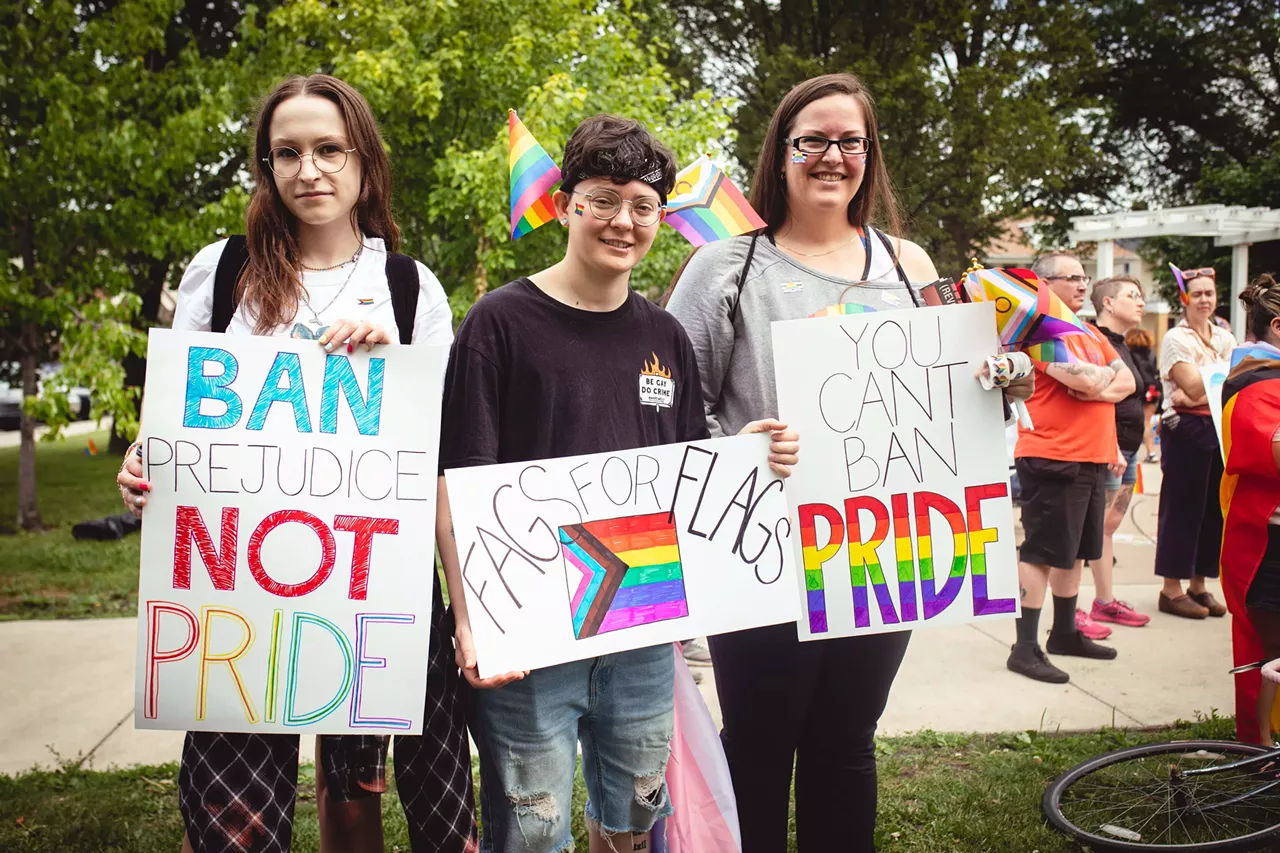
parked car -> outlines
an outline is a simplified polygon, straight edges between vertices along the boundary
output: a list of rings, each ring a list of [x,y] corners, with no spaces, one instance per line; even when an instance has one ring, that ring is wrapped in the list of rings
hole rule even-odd
[[[0,378],[0,430],[17,430],[20,426],[23,401],[23,393],[20,381],[10,382]],[[69,390],[68,397],[75,420],[85,420],[89,418],[91,407],[91,393],[88,388],[76,387]],[[53,377],[61,368],[57,362],[42,364],[38,369],[38,381],[42,383]],[[1,375],[14,376],[18,374],[17,365],[5,365]]]

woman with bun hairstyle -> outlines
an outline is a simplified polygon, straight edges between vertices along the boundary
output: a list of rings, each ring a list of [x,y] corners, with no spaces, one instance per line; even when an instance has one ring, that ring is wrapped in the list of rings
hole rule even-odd
[[[198,251],[179,283],[173,329],[311,339],[326,351],[412,343],[447,345],[452,339],[450,308],[440,283],[424,265],[397,253],[401,235],[391,213],[391,168],[374,118],[366,100],[347,83],[325,75],[287,78],[268,95],[257,114],[252,166],[255,186],[246,217],[246,236],[221,240]],[[178,781],[179,804],[185,828],[184,849],[204,853],[286,853],[290,850],[300,745],[297,735],[197,731],[186,733]],[[436,579],[423,736],[395,738],[395,772],[414,851],[474,851],[477,843],[468,743],[452,649],[452,615],[443,608]],[[324,853],[366,853],[383,850],[380,793],[385,790],[386,736],[318,736],[316,785]],[[141,440],[130,448],[117,479],[126,506],[140,516],[151,485],[144,480]],[[420,571],[435,573],[431,555],[424,555]]]
[[[939,277],[924,249],[904,238],[898,208],[882,154],[873,98],[857,76],[841,72],[806,80],[787,92],[773,114],[755,170],[750,201],[768,224],[761,232],[703,245],[685,264],[669,292],[669,309],[687,329],[697,354],[708,426],[713,436],[732,435],[753,418],[778,415],[770,325],[772,321],[802,318],[848,303],[868,312],[907,309],[923,304],[918,287]],[[877,792],[874,732],[909,639],[908,631],[800,643],[795,622],[709,637],[724,726],[722,738],[733,779],[745,853],[770,853],[787,849],[788,816],[793,766],[795,771],[796,833],[800,851],[873,851]],[[1031,396],[1030,376],[1013,389],[1016,396]]]
[[[1222,588],[1231,614],[1235,665],[1242,665],[1280,657],[1280,284],[1270,275],[1262,275],[1243,290],[1240,299],[1247,313],[1248,342],[1232,352],[1230,372],[1223,388],[1223,432],[1226,461],[1221,483],[1221,506],[1224,518],[1221,563]],[[1237,737],[1242,741],[1271,746],[1277,685],[1252,671],[1236,675],[1236,707]]]

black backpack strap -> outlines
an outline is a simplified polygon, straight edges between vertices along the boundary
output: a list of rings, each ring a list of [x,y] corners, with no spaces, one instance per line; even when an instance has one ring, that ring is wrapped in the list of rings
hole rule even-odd
[[[248,263],[249,255],[245,235],[232,235],[228,240],[218,263],[215,274],[211,326],[211,331],[219,333],[226,332],[237,306],[236,287],[243,270]]]
[[[736,287],[737,295],[729,315],[731,324],[736,321],[743,290],[748,277],[756,246],[762,232],[758,230],[752,234],[746,259],[738,278]]]
[[[420,285],[416,265],[412,257],[394,252],[388,252],[385,269],[396,323],[399,333],[399,340],[402,345],[408,345],[412,343]]]
[[[916,294],[897,256],[892,247],[891,242],[885,233],[869,225],[887,250],[900,279],[906,288],[909,295],[915,307],[920,307],[921,303],[919,298]]]

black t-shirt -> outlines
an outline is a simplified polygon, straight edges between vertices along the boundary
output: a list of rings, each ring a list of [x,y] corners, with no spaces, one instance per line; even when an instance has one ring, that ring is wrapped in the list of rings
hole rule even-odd
[[[1108,340],[1133,374],[1135,381],[1135,391],[1115,405],[1115,412],[1117,432],[1117,442],[1120,449],[1126,452],[1136,451],[1142,444],[1144,433],[1144,421],[1143,406],[1146,390],[1142,380],[1142,373],[1133,355],[1125,343],[1124,336],[1103,327],[1094,325]]]
[[[523,277],[480,298],[459,328],[453,344],[445,378],[440,451],[441,469],[589,454],[708,438],[696,357],[685,331],[673,317],[632,290],[623,306],[609,312],[584,311],[558,302]]]

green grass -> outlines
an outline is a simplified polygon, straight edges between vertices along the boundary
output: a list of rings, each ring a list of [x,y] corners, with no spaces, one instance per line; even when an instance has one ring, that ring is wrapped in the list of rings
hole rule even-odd
[[[878,847],[887,853],[1076,853],[1077,849],[1043,824],[1039,797],[1055,775],[1087,758],[1122,746],[1180,738],[1231,738],[1235,730],[1231,719],[1217,717],[1155,731],[1130,732],[1113,730],[1073,735],[1022,733],[999,735],[959,735],[928,732],[880,741],[880,787]],[[174,853],[182,833],[175,794],[177,770],[175,765],[102,772],[79,769],[69,763],[64,770],[0,778],[0,849],[9,853]],[[302,768],[293,849],[297,853],[310,853],[318,849],[313,768]],[[409,851],[408,837],[396,795],[383,797],[387,851]],[[581,810],[584,792],[579,776],[572,816],[579,849],[586,850]]]
[[[39,507],[48,531],[37,533],[16,532],[18,447],[0,448],[0,556],[0,620],[135,615],[140,538],[135,534],[114,542],[78,542],[71,538],[71,527],[78,522],[124,512],[114,480],[121,459],[107,455],[108,434],[104,431],[52,443],[37,442],[37,483]],[[91,437],[101,452],[95,457],[83,454]]]

